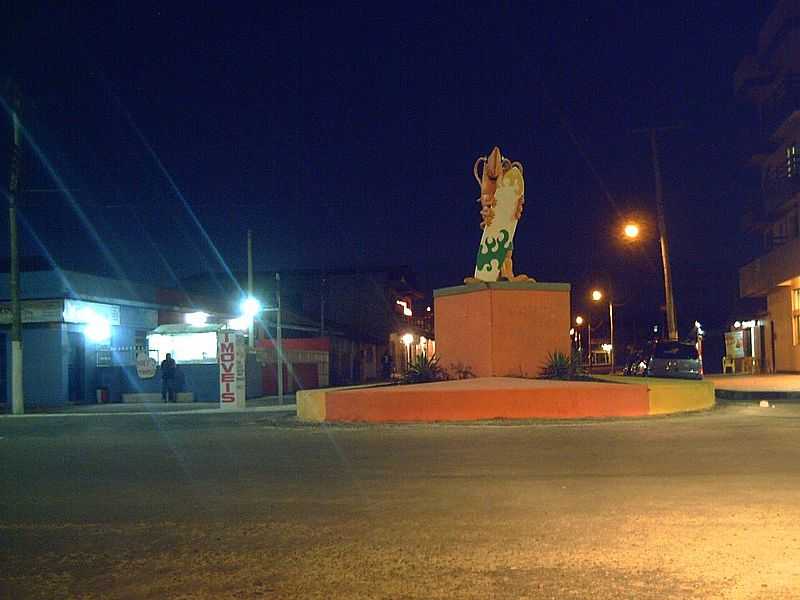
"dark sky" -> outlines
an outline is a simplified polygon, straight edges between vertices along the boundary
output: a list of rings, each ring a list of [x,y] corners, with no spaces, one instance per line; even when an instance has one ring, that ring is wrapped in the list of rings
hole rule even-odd
[[[3,17],[2,68],[22,87],[25,123],[39,150],[25,146],[24,188],[57,188],[45,162],[71,194],[25,193],[22,202],[25,253],[49,252],[58,264],[170,284],[172,277],[222,268],[210,243],[233,270],[245,268],[245,230],[254,229],[257,268],[343,267],[402,263],[418,271],[423,288],[457,284],[471,272],[479,238],[478,188],[470,173],[474,159],[496,145],[526,167],[526,207],[515,239],[515,268],[541,280],[573,283],[573,303],[582,311],[589,288],[597,282],[614,290],[623,320],[656,320],[663,298],[656,240],[638,248],[623,247],[615,238],[616,223],[630,211],[653,214],[654,183],[648,139],[631,131],[644,126],[681,123],[683,128],[664,134],[660,145],[680,330],[696,318],[712,323],[727,319],[736,293],[736,270],[749,256],[738,222],[754,183],[742,166],[750,150],[753,111],[733,98],[733,75],[737,62],[755,47],[757,32],[771,7],[752,2],[585,2],[553,1],[497,6],[438,3],[319,7],[312,3],[185,3],[103,2],[92,6],[26,3]],[[7,144],[0,155],[7,165]]]

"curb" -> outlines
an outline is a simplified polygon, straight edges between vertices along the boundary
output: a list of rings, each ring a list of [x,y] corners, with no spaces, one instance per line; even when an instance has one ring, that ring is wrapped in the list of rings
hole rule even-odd
[[[259,413],[296,413],[296,404],[287,405],[256,407],[237,409],[204,408],[193,410],[171,411],[161,411],[109,412],[90,412],[34,413],[18,415],[6,414],[0,414],[0,420],[16,420],[28,418],[81,418],[104,417],[149,416],[165,416],[214,415],[224,416],[236,414]]]
[[[784,392],[774,391],[738,391],[732,390],[716,389],[716,399],[722,401],[739,401],[762,400],[781,400],[791,402],[800,403],[800,391],[788,391]]]

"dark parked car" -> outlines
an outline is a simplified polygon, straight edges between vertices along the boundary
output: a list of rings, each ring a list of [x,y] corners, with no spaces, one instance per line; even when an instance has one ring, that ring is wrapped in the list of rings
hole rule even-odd
[[[694,344],[674,341],[658,341],[647,349],[633,354],[624,371],[624,375],[690,379],[703,379],[702,361]]]

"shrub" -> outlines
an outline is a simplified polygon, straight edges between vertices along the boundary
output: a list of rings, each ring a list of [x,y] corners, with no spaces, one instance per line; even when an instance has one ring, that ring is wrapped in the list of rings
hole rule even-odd
[[[583,365],[580,356],[577,354],[568,355],[559,351],[549,353],[545,362],[540,369],[539,377],[545,379],[550,379],[567,380],[580,378],[584,373]]]
[[[403,383],[421,383],[439,381],[447,379],[447,375],[445,371],[439,364],[439,358],[435,355],[429,358],[423,353],[411,361],[408,366],[408,369],[403,378]]]

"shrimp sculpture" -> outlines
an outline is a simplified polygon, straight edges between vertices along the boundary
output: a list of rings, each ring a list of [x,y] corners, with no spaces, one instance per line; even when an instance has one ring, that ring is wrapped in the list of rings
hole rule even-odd
[[[534,281],[526,275],[514,275],[512,258],[514,234],[524,205],[524,190],[523,167],[519,162],[513,162],[502,156],[499,148],[495,146],[491,153],[476,160],[473,170],[474,175],[481,188],[480,203],[481,227],[483,231],[477,255],[474,276],[465,278],[465,283],[492,282],[501,280],[512,281]],[[484,168],[479,176],[479,168],[482,164]]]

